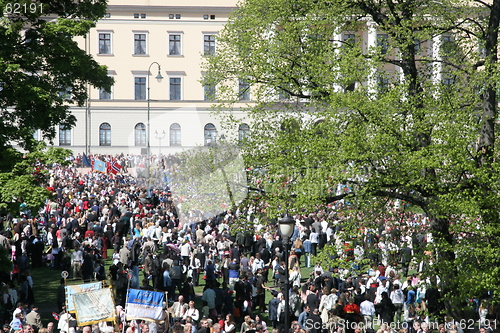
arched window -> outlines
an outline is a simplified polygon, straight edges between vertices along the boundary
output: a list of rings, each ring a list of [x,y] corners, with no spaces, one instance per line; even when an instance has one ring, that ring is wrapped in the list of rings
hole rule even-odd
[[[99,145],[102,146],[110,146],[111,144],[111,127],[109,123],[102,123],[99,128]]]
[[[205,125],[204,130],[204,141],[206,146],[213,144],[216,142],[217,131],[215,126],[211,123],[209,123]]]
[[[142,123],[138,123],[135,127],[135,145],[138,146],[145,146],[146,144],[146,126]]]
[[[244,140],[249,135],[250,131],[249,125],[245,123],[239,125],[238,134],[238,138],[240,142]]]
[[[173,123],[170,127],[170,146],[181,146],[181,127],[179,124],[175,123]]]

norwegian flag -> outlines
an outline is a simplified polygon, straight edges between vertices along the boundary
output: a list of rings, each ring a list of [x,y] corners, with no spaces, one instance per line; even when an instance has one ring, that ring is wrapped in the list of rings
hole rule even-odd
[[[122,167],[119,163],[119,162],[115,160],[111,164],[110,172],[115,175],[120,172],[120,171]]]

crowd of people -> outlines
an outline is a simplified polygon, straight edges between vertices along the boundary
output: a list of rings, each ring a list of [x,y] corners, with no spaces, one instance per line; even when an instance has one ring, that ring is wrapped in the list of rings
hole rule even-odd
[[[48,187],[54,195],[37,215],[23,210],[21,217],[3,216],[0,245],[8,251],[14,264],[12,272],[2,276],[2,317],[5,331],[52,332],[53,328],[43,327],[33,295],[33,280],[29,271],[45,265],[70,272],[69,280],[85,281],[104,281],[113,287],[119,325],[114,327],[104,323],[83,327],[65,309],[64,279],[57,292],[58,329],[64,333],[125,331],[206,333],[323,332],[348,333],[364,331],[423,333],[431,332],[462,333],[461,318],[441,317],[442,304],[439,278],[422,279],[419,274],[426,269],[427,261],[412,262],[413,255],[422,249],[427,236],[423,227],[421,233],[409,234],[399,231],[389,219],[363,231],[363,239],[355,241],[347,240],[339,213],[342,204],[318,209],[315,213],[295,215],[295,230],[289,241],[291,248],[289,257],[284,257],[284,241],[276,224],[262,225],[247,212],[231,211],[202,220],[197,213],[187,214],[181,222],[169,179],[162,176],[153,186],[144,186],[129,171],[135,167],[143,168],[144,158],[136,156],[89,156],[106,160],[119,160],[123,167],[117,176],[93,172],[81,173],[82,156],[75,156],[72,167],[51,166]],[[124,312],[128,288],[165,291],[164,321],[158,322],[127,321]],[[323,266],[317,259],[318,254],[328,243],[338,250],[332,257],[353,262],[350,269]],[[486,298],[478,308],[482,329],[492,328],[496,313]],[[180,161],[171,156],[157,159],[156,175],[169,175]],[[401,213],[397,222],[426,225],[425,215]],[[245,230],[235,230],[234,225],[243,218],[250,222]],[[285,318],[285,293],[289,293],[289,318]],[[365,270],[357,263],[367,260],[369,268]],[[204,286],[200,296],[195,293],[196,286]],[[409,276],[410,264],[416,273]],[[105,259],[112,259],[112,265],[106,265]],[[272,296],[270,301],[265,301],[268,293]]]

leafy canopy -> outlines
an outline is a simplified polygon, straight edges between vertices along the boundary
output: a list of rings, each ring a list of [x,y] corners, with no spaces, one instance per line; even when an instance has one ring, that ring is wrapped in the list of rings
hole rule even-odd
[[[313,211],[322,205],[343,199],[349,203],[348,212],[341,219],[351,227],[346,230],[353,238],[362,239],[358,231],[382,221],[395,200],[403,200],[424,212],[429,219],[425,230],[432,233],[434,242],[429,245],[432,260],[436,262],[429,274],[442,277],[449,312],[468,295],[479,295],[486,290],[497,289],[498,277],[491,274],[492,264],[498,265],[496,253],[499,238],[498,153],[495,130],[497,115],[496,95],[498,78],[498,18],[500,14],[500,1],[494,0],[490,5],[479,1],[375,1],[371,0],[327,1],[249,0],[242,3],[218,38],[217,54],[207,58],[205,80],[217,86],[218,110],[234,129],[233,117],[224,110],[242,106],[238,101],[238,81],[244,80],[251,85],[253,102],[246,105],[252,133],[242,146],[245,162],[261,171],[253,185],[267,206],[264,214]],[[475,273],[465,276],[456,273],[465,270]],[[490,240],[486,246],[480,239]]]

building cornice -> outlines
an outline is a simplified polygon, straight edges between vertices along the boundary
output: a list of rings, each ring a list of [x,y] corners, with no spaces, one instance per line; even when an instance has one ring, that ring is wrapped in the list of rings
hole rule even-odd
[[[157,6],[135,5],[108,5],[108,12],[112,13],[129,12],[152,12],[156,13],[163,12],[189,13],[196,12],[217,13],[221,14],[224,13],[228,13],[228,14],[237,9],[237,6]]]

